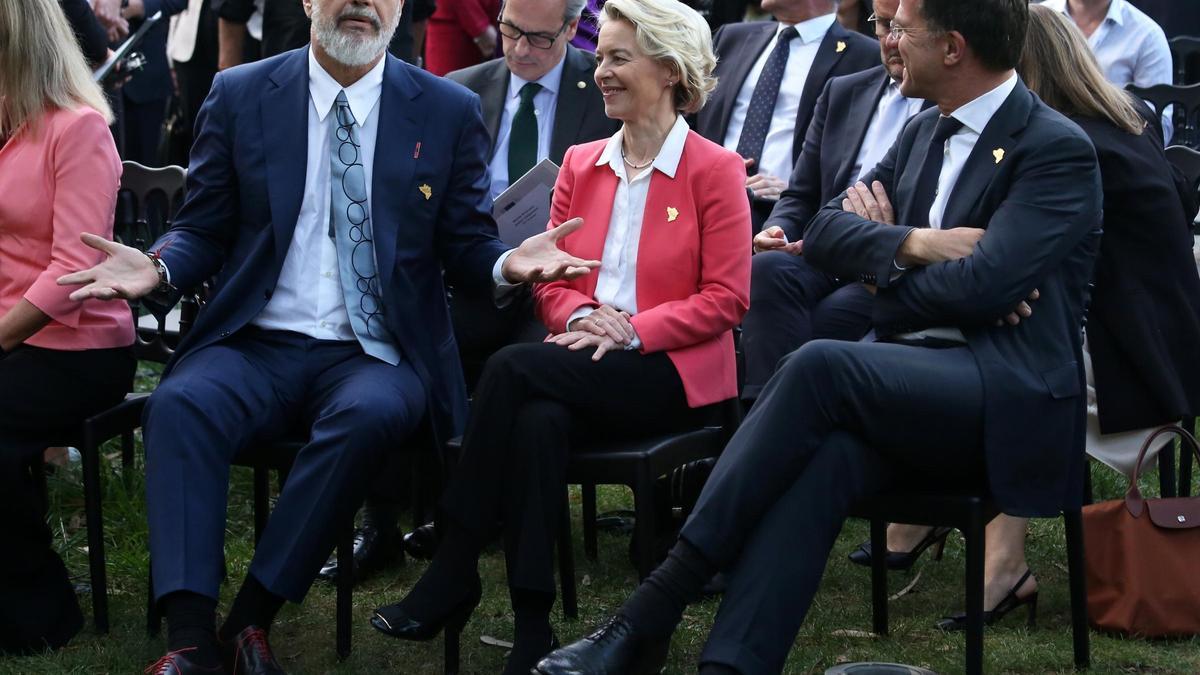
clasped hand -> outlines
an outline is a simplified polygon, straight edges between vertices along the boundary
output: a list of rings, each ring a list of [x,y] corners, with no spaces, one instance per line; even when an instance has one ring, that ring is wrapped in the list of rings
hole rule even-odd
[[[597,348],[591,359],[598,362],[607,351],[624,350],[636,337],[636,332],[630,320],[630,315],[626,312],[618,310],[608,305],[601,305],[586,316],[575,319],[569,324],[567,332],[553,337],[550,341],[575,351],[591,347]]]

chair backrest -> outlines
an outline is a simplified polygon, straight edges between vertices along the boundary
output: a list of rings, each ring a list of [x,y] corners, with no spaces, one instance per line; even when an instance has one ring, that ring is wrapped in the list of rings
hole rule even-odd
[[[144,251],[169,229],[176,213],[183,202],[186,188],[186,170],[178,166],[151,168],[132,161],[124,161],[114,224],[114,239]],[[168,341],[167,321],[164,317],[157,319],[155,331],[140,327],[136,332],[134,351],[139,359],[167,362],[174,350]],[[136,326],[140,317],[148,314],[138,301],[130,302]]]
[[[1182,172],[1188,183],[1196,194],[1196,198],[1200,201],[1200,152],[1184,146],[1173,145],[1165,149],[1167,159]],[[1200,235],[1200,214],[1192,214],[1194,218],[1193,222],[1196,233]]]
[[[1184,85],[1200,83],[1200,37],[1186,36],[1177,36],[1169,41],[1170,50],[1172,55],[1175,70],[1174,85]]]
[[[1161,84],[1145,87],[1140,87],[1130,84],[1126,89],[1149,103],[1160,115],[1166,106],[1173,106],[1173,118],[1174,134],[1170,142],[1196,148],[1200,148],[1200,105],[1200,84],[1181,86]]]

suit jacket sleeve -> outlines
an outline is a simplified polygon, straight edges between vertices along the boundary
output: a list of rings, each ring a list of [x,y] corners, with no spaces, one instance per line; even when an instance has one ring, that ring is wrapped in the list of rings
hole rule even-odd
[[[459,137],[453,157],[447,195],[441,206],[435,244],[449,283],[468,292],[485,292],[493,286],[492,271],[496,260],[507,248],[498,238],[496,225],[492,216],[489,194],[488,152],[491,140],[483,123],[479,100],[474,94],[465,93],[470,103],[460,106]]]
[[[143,0],[144,14],[147,19],[159,11],[163,11],[163,20],[182,11],[187,8],[188,0]]]
[[[239,192],[232,154],[232,122],[224,74],[218,72],[211,90],[197,116],[195,140],[191,151],[187,181],[187,197],[176,218],[174,226],[150,248],[157,251],[170,271],[172,284],[181,289],[189,289],[208,279],[218,271],[224,259],[226,249],[233,239],[237,222]]]
[[[1014,309],[1073,250],[1087,233],[1100,225],[1102,192],[1095,150],[1083,136],[1062,136],[1026,155],[1027,167],[1017,167],[1006,197],[987,222],[986,233],[969,256],[908,271],[890,288],[878,293],[873,320],[878,325],[987,325]]]
[[[569,281],[562,280],[554,282],[534,285],[535,312],[552,334],[567,332],[566,323],[571,315],[581,307],[598,307],[599,303],[593,298],[572,287]],[[549,230],[571,218],[569,212],[575,183],[574,164],[571,158],[576,147],[572,146],[566,152],[553,192]]]
[[[782,227],[789,241],[794,242],[803,239],[806,227],[820,207],[821,185],[821,148],[823,131],[827,114],[830,85],[828,81],[815,105],[813,117],[805,136],[803,146],[787,188],[782,194],[770,217],[764,225],[764,229],[774,226]]]
[[[642,344],[641,352],[648,353],[683,348],[712,338],[738,325],[749,306],[750,260],[749,207],[740,187],[745,167],[736,155],[722,153],[718,161],[712,163],[698,191],[700,239],[700,273],[696,292],[686,298],[667,302],[640,311],[630,320]],[[654,264],[652,259],[638,263]]]
[[[60,0],[60,4],[90,65],[97,66],[105,61],[107,55],[108,41],[106,32],[99,22],[86,0]]]

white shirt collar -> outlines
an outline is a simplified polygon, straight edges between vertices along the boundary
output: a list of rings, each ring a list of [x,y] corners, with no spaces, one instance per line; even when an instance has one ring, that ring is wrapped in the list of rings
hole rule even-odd
[[[553,68],[535,82],[552,95],[556,95],[561,85],[561,80],[567,53],[564,51],[563,56]],[[510,72],[510,78],[508,90],[508,94],[509,98],[516,98],[525,84],[529,82],[515,74]]]
[[[787,24],[780,22],[776,32],[776,38],[788,25],[793,25],[797,32],[801,44],[821,41],[836,20],[836,12],[816,17],[796,24]]]
[[[1119,25],[1123,25],[1125,16],[1125,0],[1111,0],[1108,11],[1105,17],[1105,22],[1113,22]],[[1053,9],[1069,16],[1069,11],[1068,0],[1046,0],[1043,4]]]
[[[324,121],[339,93],[344,90],[352,113],[357,123],[361,127],[376,105],[380,97],[385,66],[387,59],[386,55],[366,74],[348,87],[343,88],[319,63],[310,47],[308,54],[309,64],[309,92],[320,120]]]
[[[682,116],[677,116],[676,120],[668,134],[651,166],[671,178],[675,177],[687,137],[689,127]],[[596,163],[596,166],[610,165],[620,175],[618,164],[622,162],[621,152],[623,145],[623,130],[618,130],[609,140]]]
[[[1006,81],[992,90],[980,96],[955,110],[951,115],[976,134],[980,134],[1014,89],[1019,79],[1015,72]]]

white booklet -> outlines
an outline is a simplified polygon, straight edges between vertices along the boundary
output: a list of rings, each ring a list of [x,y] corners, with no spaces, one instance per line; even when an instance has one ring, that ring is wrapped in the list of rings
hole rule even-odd
[[[493,201],[493,212],[501,240],[514,247],[529,237],[545,231],[550,218],[551,195],[560,168],[548,158],[536,165],[511,185]]]

